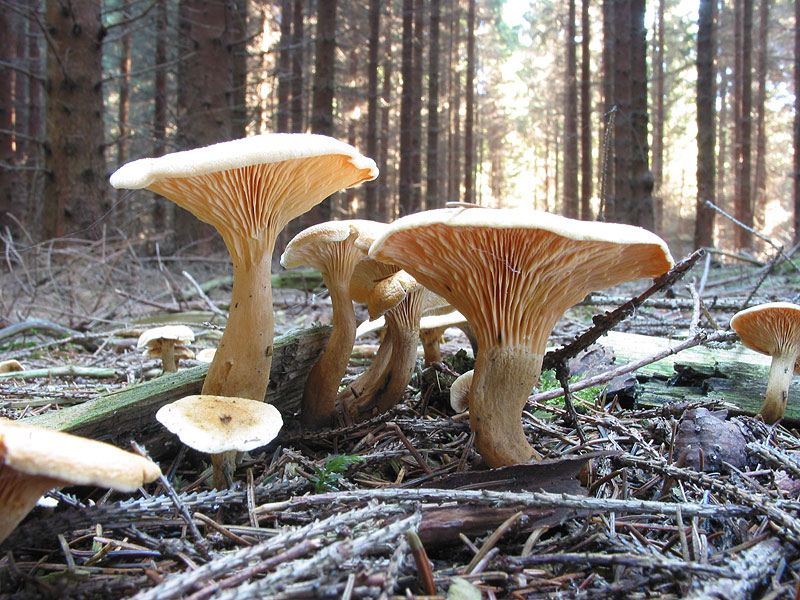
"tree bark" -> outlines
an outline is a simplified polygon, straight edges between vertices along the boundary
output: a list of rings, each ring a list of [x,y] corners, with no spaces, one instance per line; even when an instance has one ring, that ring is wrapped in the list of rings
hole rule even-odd
[[[465,100],[466,104],[464,126],[464,202],[475,203],[475,161],[474,122],[475,104],[474,95],[476,66],[475,61],[475,22],[476,0],[469,0],[468,4],[467,25],[467,67],[465,79]]]
[[[654,223],[655,231],[661,233],[663,226],[663,195],[662,191],[663,179],[663,165],[665,106],[664,102],[665,96],[664,79],[665,75],[664,62],[665,35],[664,30],[664,10],[665,0],[659,0],[656,11],[654,43],[653,75],[654,91],[653,97],[654,103],[652,160],[652,166],[654,185]]]
[[[305,63],[303,50],[305,43],[303,36],[303,18],[305,10],[303,4],[303,0],[294,0],[294,12],[292,18],[292,103],[291,107],[292,115],[292,131],[298,133],[303,131],[303,109],[304,105],[303,98],[303,67]]]
[[[231,137],[237,139],[245,137],[250,120],[250,116],[247,104],[248,53],[247,49],[248,31],[248,1],[226,2],[226,20],[229,24],[226,37],[226,49],[231,53],[232,67],[232,86],[230,92],[231,130]]]
[[[381,0],[370,0],[368,11],[369,32],[368,37],[368,53],[367,74],[368,80],[367,103],[367,118],[366,151],[367,156],[377,160],[378,156],[378,94],[380,30],[380,22]],[[379,184],[374,181],[365,183],[365,194],[366,216],[368,220],[379,221],[381,217],[381,211],[378,205],[378,192]]]
[[[563,215],[569,218],[579,218],[578,177],[578,143],[577,120],[577,80],[576,57],[576,5],[575,0],[568,0],[568,11],[566,45],[566,62],[565,77],[566,99],[566,111],[564,123],[564,167],[563,171],[564,179],[563,186],[564,192]]]
[[[631,94],[631,121],[632,155],[630,169],[631,206],[633,217],[632,223],[650,230],[654,229],[653,187],[654,179],[649,167],[647,68],[646,48],[645,0],[631,0]]]
[[[14,95],[12,94],[14,74],[10,66],[14,62],[16,53],[15,34],[12,28],[8,11],[0,10],[0,57],[10,65],[0,65],[0,225],[4,226],[11,225],[14,221],[7,215],[15,215],[14,199],[16,195],[14,188],[14,173],[12,169],[15,162],[14,146],[11,131],[15,129],[14,118]]]
[[[439,92],[440,52],[440,0],[430,0],[430,18],[428,84],[428,95],[427,152],[426,171],[427,175],[426,192],[426,207],[430,209],[445,206],[439,188],[439,183],[441,175],[439,171],[439,147],[440,143],[439,134]]]
[[[593,193],[592,152],[592,103],[591,80],[591,55],[590,51],[591,31],[591,23],[589,13],[589,6],[590,0],[582,0],[581,21],[581,30],[582,34],[581,49],[580,104],[580,124],[581,164],[580,219],[585,220],[592,220],[591,198]]]
[[[753,7],[752,0],[742,0],[742,29],[741,90],[740,129],[741,133],[739,162],[740,192],[737,198],[736,217],[742,224],[752,229],[753,223],[753,208],[751,186],[751,173],[752,87],[752,23]],[[737,230],[737,245],[739,249],[747,250],[752,248],[753,240],[752,233],[740,226]]]
[[[800,243],[800,0],[794,0],[794,69],[794,89],[795,93],[794,108],[793,139],[794,155],[793,159],[794,167],[794,179],[793,183],[794,201],[794,216],[793,220],[794,232],[794,244]]]
[[[414,212],[412,170],[413,154],[412,141],[413,97],[417,93],[414,89],[413,64],[413,24],[414,0],[403,0],[402,29],[401,72],[402,85],[400,109],[399,183],[398,190],[399,217]]]
[[[715,116],[715,106],[716,96],[714,58],[716,51],[714,36],[714,10],[715,0],[701,0],[699,5],[697,55],[697,141],[698,156],[697,163],[697,195],[694,240],[695,248],[713,246],[715,211],[706,205],[706,200],[715,202],[715,133],[716,129]]]
[[[104,159],[104,142],[102,72],[102,42],[106,32],[101,21],[101,3],[96,0],[67,4],[53,0],[47,0],[45,17],[48,36],[46,121],[48,125],[45,158],[47,177],[45,184],[42,234],[46,238],[59,237],[78,230],[86,230],[95,224],[108,206],[106,201],[108,189]],[[83,235],[94,235],[87,231]]]
[[[614,103],[616,107],[614,138],[614,211],[606,215],[609,221],[625,223],[633,223],[635,208],[632,204],[631,177],[631,164],[633,157],[633,137],[631,96],[631,57],[632,53],[631,38],[632,25],[631,0],[613,0],[614,46]]]
[[[758,49],[756,75],[758,84],[756,100],[756,150],[755,171],[753,183],[754,195],[754,217],[759,222],[763,222],[766,199],[766,151],[766,91],[768,64],[767,55],[768,49],[767,44],[769,33],[770,0],[761,0],[759,14]]]
[[[277,94],[278,102],[276,118],[276,132],[289,132],[292,66],[292,55],[296,50],[293,43],[292,35],[292,19],[293,11],[292,0],[282,0],[280,15],[280,37],[277,64]]]
[[[614,68],[615,43],[614,0],[603,0],[602,8],[603,22],[602,79],[604,116],[603,123],[602,147],[599,156],[600,190],[600,207],[599,220],[604,221],[613,220],[616,214],[616,205],[614,189],[614,144],[616,116],[616,108],[614,96],[615,66]]]

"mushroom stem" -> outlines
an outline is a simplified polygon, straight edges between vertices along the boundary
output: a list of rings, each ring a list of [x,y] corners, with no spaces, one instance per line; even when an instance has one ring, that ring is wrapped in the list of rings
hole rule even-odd
[[[161,354],[162,368],[164,372],[177,372],[177,362],[175,356],[175,342],[171,340],[163,340],[161,347]]]
[[[361,397],[373,390],[388,367],[392,354],[392,344],[389,332],[387,331],[370,366],[361,375],[338,394],[336,401],[338,405],[342,405],[346,410]]]
[[[424,366],[428,367],[436,363],[442,363],[442,356],[440,344],[443,336],[448,326],[446,326],[427,329],[421,329],[419,336],[423,346],[424,354]]]
[[[773,356],[764,402],[759,412],[767,424],[774,424],[784,416],[787,403],[789,390],[794,372],[795,363],[797,356],[797,352],[784,352]]]
[[[234,278],[229,316],[225,329],[203,385],[202,394],[245,398],[260,401],[265,400],[273,352],[273,322],[270,260],[238,261],[232,251]]]
[[[523,346],[481,348],[476,360],[469,402],[470,421],[471,429],[476,433],[475,446],[488,465],[493,468],[527,462],[536,454],[524,435],[521,419],[522,410],[540,374],[543,355]]]
[[[63,482],[57,479],[43,476],[32,476],[21,473],[7,466],[0,464],[0,506],[5,506],[3,518],[0,522],[0,543],[6,538],[32,509],[42,495],[52,489],[63,486]]]
[[[357,324],[349,289],[349,281],[325,281],[330,293],[333,313],[333,324],[330,337],[325,350],[310,372],[305,385],[301,406],[301,418],[304,425],[315,427],[327,425],[333,420],[336,412],[336,398],[341,380],[340,375],[345,372],[354,343]]]
[[[225,329],[203,385],[201,394],[245,398],[262,402],[265,400],[273,352],[274,324],[272,308],[271,263],[269,259],[245,261],[237,260],[237,256],[232,250],[234,277],[229,316]],[[232,480],[237,454],[234,450],[218,454],[211,454],[214,468],[214,485],[219,489],[228,488],[228,480]],[[271,256],[272,244],[267,255]]]

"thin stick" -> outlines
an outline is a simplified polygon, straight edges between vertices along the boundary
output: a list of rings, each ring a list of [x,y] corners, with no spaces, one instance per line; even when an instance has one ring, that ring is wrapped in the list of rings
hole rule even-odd
[[[186,271],[182,271],[182,274],[189,280],[196,290],[201,299],[205,302],[212,312],[226,318],[229,316],[214,304],[191,274]]]

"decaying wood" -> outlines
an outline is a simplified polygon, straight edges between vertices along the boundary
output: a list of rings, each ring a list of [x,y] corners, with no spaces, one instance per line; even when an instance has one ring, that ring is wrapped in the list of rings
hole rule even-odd
[[[160,431],[161,427],[155,420],[155,413],[161,406],[185,396],[199,393],[209,365],[201,365],[162,376],[156,379],[73,406],[26,419],[30,423],[60,431],[64,431],[91,438],[107,440],[123,445],[134,436],[143,441],[153,432]],[[274,404],[280,410],[290,414],[298,408],[306,373],[317,360],[327,341],[329,327],[318,327],[307,330],[300,330],[275,338],[275,351],[266,400]],[[147,447],[151,453],[156,454],[156,448]]]

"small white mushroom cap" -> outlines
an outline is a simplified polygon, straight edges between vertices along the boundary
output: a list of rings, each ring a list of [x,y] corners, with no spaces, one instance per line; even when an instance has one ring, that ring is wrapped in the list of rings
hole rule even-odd
[[[275,438],[283,425],[281,414],[275,407],[267,403],[241,398],[207,395],[195,395],[186,397],[160,408],[156,414],[156,419],[164,425],[168,430],[177,435],[184,444],[199,451],[211,454],[218,454],[230,451],[247,451],[267,444]]]
[[[470,370],[458,377],[452,384],[450,390],[450,402],[451,406],[455,412],[460,413],[466,411],[469,407],[469,394],[473,379],[474,370]]]
[[[142,333],[139,338],[137,344],[137,348],[151,347],[155,347],[162,341],[167,340],[172,341],[179,345],[191,343],[195,338],[194,332],[188,326],[182,325],[168,325],[149,329]]]

